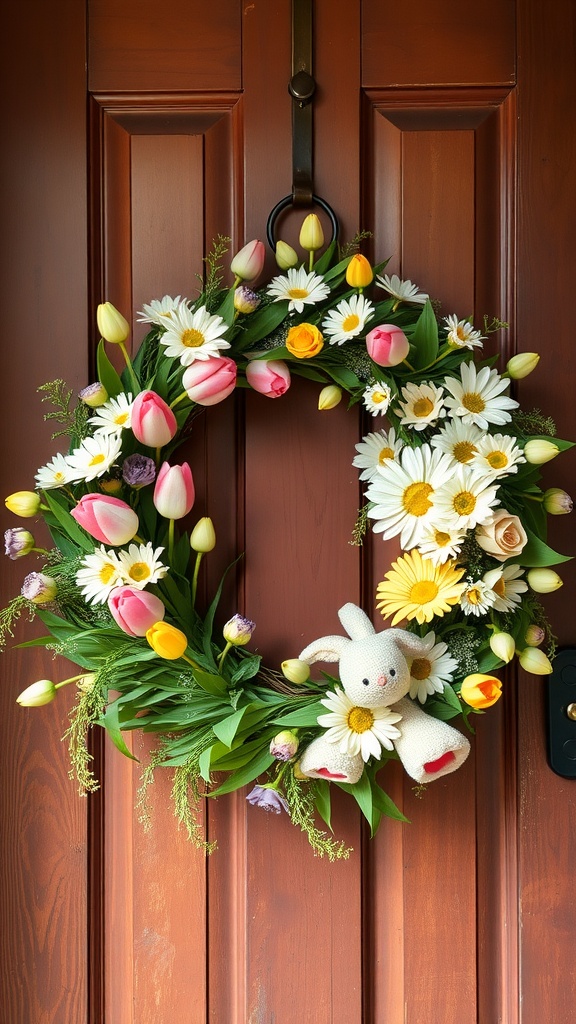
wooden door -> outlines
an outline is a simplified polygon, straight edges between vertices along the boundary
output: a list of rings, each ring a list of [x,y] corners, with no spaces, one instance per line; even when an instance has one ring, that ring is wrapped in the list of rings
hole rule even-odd
[[[574,784],[553,774],[545,761],[544,682],[529,676],[508,679],[504,702],[481,722],[467,766],[415,797],[408,777],[391,770],[387,789],[413,823],[386,822],[370,842],[352,803],[336,803],[334,829],[355,851],[345,863],[318,860],[286,818],[260,814],[239,794],[217,800],[207,810],[207,830],[220,846],[206,861],[178,831],[170,809],[168,773],[157,778],[149,796],[152,827],[146,832],[135,807],[140,772],[109,748],[94,748],[102,791],[82,800],[67,775],[66,698],[41,710],[16,710],[13,700],[25,684],[54,672],[50,656],[15,650],[2,661],[2,977],[1,1024],[281,1024],[292,1019],[318,1024],[567,1024],[573,1019],[573,891]],[[5,493],[26,488],[45,454],[48,435],[35,394],[40,383],[61,375],[77,390],[90,378],[95,304],[105,297],[127,312],[166,292],[188,294],[208,242],[218,233],[230,235],[233,248],[264,233],[267,214],[291,186],[290,2],[108,0],[33,2],[10,11],[4,73],[3,240],[3,389],[0,469]],[[570,326],[575,212],[573,4],[561,0],[549,8],[532,0],[405,0],[404,5],[318,0],[315,5],[315,188],[338,212],[343,239],[371,228],[375,253],[451,308],[499,315],[510,324],[502,351],[537,350],[543,355],[538,373],[521,384],[521,402],[554,412],[561,437],[575,437]],[[379,542],[361,558],[348,542],[360,496],[351,458],[362,428],[354,413],[317,414],[313,390],[301,384],[272,408],[258,395],[213,411],[199,430],[194,466],[200,510],[214,517],[220,540],[214,574],[241,549],[247,565],[225,597],[229,613],[240,608],[257,621],[258,648],[271,665],[298,652],[308,638],[337,631],[336,609],[350,599],[374,613],[374,587],[390,558]],[[566,586],[546,603],[562,644],[574,644],[573,585],[566,571]],[[8,562],[2,572],[3,604],[20,586],[21,565]],[[573,530],[568,516],[554,524],[556,547],[574,551]],[[565,456],[549,481],[573,491],[573,457]],[[149,747],[137,736],[134,751],[145,760]]]

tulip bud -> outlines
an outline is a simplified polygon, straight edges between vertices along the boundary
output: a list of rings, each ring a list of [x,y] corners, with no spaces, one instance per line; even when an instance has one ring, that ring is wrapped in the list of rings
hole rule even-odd
[[[362,289],[370,285],[373,279],[373,271],[370,263],[361,253],[356,253],[351,258],[346,271],[346,281],[350,287],[358,288]]]
[[[299,243],[302,248],[309,252],[314,252],[320,249],[324,244],[324,235],[321,223],[317,215],[313,213],[307,215],[303,222],[300,232],[299,239]]]
[[[514,656],[515,652],[515,643],[514,639],[510,634],[503,632],[495,632],[490,638],[490,647],[494,654],[502,661],[506,664],[510,662]]]
[[[192,532],[190,539],[190,545],[191,549],[199,553],[207,553],[213,550],[216,544],[216,536],[212,520],[208,517],[203,517],[197,523]]]
[[[131,410],[131,428],[134,435],[139,442],[149,447],[160,448],[169,443],[174,437],[177,431],[177,422],[174,413],[163,399],[153,391],[147,390],[137,395]]]
[[[548,440],[535,438],[528,441],[524,448],[524,455],[528,463],[536,465],[541,465],[551,460],[557,456],[560,450],[557,445]]]
[[[245,373],[248,382],[253,389],[267,397],[274,398],[282,396],[289,388],[291,381],[290,372],[286,363],[280,360],[258,360],[254,359],[247,364]]]
[[[521,666],[526,672],[536,675],[547,675],[553,673],[553,667],[546,655],[538,648],[531,646],[519,653],[519,661]]]
[[[109,301],[99,305],[97,309],[97,320],[98,328],[103,339],[109,343],[118,344],[122,343],[128,338],[130,331],[130,327],[127,321],[121,313]]]
[[[527,572],[527,581],[530,587],[534,592],[543,594],[550,593],[558,589],[563,585],[563,581],[555,571],[549,568],[533,568]]]
[[[310,668],[307,663],[299,659],[288,659],[282,662],[281,667],[282,672],[286,679],[297,685],[302,684],[308,680],[310,676]]]
[[[57,593],[57,586],[55,580],[51,577],[42,573],[33,572],[27,575],[24,580],[21,590],[22,596],[36,604],[45,604],[54,600]]]
[[[84,404],[91,408],[97,408],[103,405],[107,402],[109,397],[105,388],[100,382],[96,382],[87,386],[79,392],[79,398]]]
[[[101,543],[114,546],[119,546],[127,543],[135,537],[139,527],[139,520],[137,515],[127,503],[117,498],[108,495],[88,494],[81,498],[75,508],[70,510],[70,515],[84,530]]]
[[[340,402],[342,398],[342,391],[337,385],[328,385],[321,390],[318,400],[318,409],[321,411],[326,411],[335,408]]]
[[[537,647],[542,644],[546,636],[545,630],[540,626],[534,623],[527,627],[525,635],[525,642],[528,646]]]
[[[396,366],[408,357],[410,345],[407,337],[401,329],[391,324],[383,324],[372,329],[366,336],[366,346],[368,354],[372,360],[381,366],[386,367]]]
[[[37,707],[45,705],[53,701],[56,695],[56,689],[55,684],[51,681],[46,679],[42,679],[28,686],[16,699],[17,703],[21,706],[26,707]]]
[[[255,627],[255,623],[237,613],[227,622],[223,628],[223,636],[227,643],[233,646],[245,646],[250,640]]]
[[[299,261],[298,256],[294,249],[287,243],[281,240],[276,243],[275,256],[276,262],[280,269],[285,270],[295,267]]]
[[[35,540],[32,534],[28,531],[22,528],[13,528],[5,531],[5,554],[13,560],[23,557],[30,553],[35,547]]]
[[[159,513],[166,518],[174,520],[183,518],[189,513],[193,505],[195,497],[195,490],[190,466],[186,463],[174,466],[164,463],[159,471],[155,486],[153,498],[154,505]]]
[[[18,491],[8,496],[5,500],[5,504],[8,510],[14,514],[24,518],[29,518],[34,516],[39,512],[41,501],[40,497],[36,492],[26,491]]]
[[[495,677],[479,673],[475,673],[468,676],[463,680],[460,693],[461,698],[470,706],[479,709],[486,708],[491,706],[496,703],[501,696],[502,682]]]
[[[244,281],[251,281],[256,279],[261,273],[264,265],[265,257],[265,244],[258,240],[253,240],[245,245],[234,257],[230,265],[230,268],[235,277]]]
[[[209,406],[219,403],[229,396],[235,389],[237,377],[237,365],[233,359],[223,356],[215,356],[203,361],[196,361],[184,371],[182,381],[183,385],[191,401],[203,406]]]
[[[135,589],[129,586],[120,586],[111,591],[108,600],[108,607],[112,616],[119,627],[126,633],[131,636],[143,637],[151,627],[163,620],[165,613],[165,607],[161,599],[148,591]]]
[[[573,508],[573,502],[569,494],[562,489],[558,488],[550,488],[543,494],[543,502],[546,512],[553,515],[560,515],[570,513]]]
[[[525,353],[520,353],[512,357],[508,362],[506,368],[506,372],[511,379],[521,379],[529,375],[535,369],[540,359],[539,354],[527,352]]]
[[[146,632],[146,639],[156,654],[167,660],[176,660],[184,654],[188,645],[188,641],[186,635],[181,631],[175,627],[167,623],[160,621],[151,626]]]
[[[247,315],[255,311],[261,303],[261,299],[256,292],[255,292],[246,285],[242,284],[234,291],[234,307],[237,312]]]
[[[278,760],[283,761],[290,761],[295,755],[299,746],[299,741],[297,736],[291,730],[283,730],[273,738],[270,744],[270,754]]]

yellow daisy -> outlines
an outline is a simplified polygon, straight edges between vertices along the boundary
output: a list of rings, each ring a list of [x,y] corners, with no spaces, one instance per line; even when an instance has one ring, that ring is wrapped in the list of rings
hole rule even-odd
[[[460,582],[465,570],[461,567],[457,567],[453,561],[437,566],[429,559],[423,559],[416,549],[399,557],[377,588],[377,606],[384,618],[394,614],[392,626],[404,619],[416,619],[419,624],[430,621],[436,616],[442,616],[458,602],[465,585]]]

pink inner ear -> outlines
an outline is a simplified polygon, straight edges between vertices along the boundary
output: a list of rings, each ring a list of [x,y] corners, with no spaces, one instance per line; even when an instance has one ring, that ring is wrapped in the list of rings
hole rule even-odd
[[[424,769],[426,773],[432,774],[438,772],[448,764],[455,760],[455,755],[453,751],[448,751],[433,761],[424,764]]]
[[[344,780],[346,779],[346,775],[341,773],[336,773],[330,772],[328,768],[323,767],[315,769],[315,774],[327,779]]]

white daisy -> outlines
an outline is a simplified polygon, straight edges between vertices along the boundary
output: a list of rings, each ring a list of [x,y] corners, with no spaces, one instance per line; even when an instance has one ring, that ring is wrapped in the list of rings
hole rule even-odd
[[[330,712],[317,717],[318,724],[326,728],[325,739],[329,742],[338,744],[339,752],[353,757],[360,753],[365,763],[372,756],[380,759],[383,747],[388,750],[393,750],[393,740],[399,737],[400,733],[395,725],[402,717],[385,706],[372,709],[355,706],[345,693],[337,686],[334,691],[328,691],[325,699],[320,701]]]
[[[469,463],[477,451],[478,442],[484,435],[483,431],[472,424],[468,424],[459,419],[455,419],[445,424],[430,440],[431,446],[448,454],[458,463],[465,464]]]
[[[80,447],[74,450],[67,456],[66,460],[71,470],[73,481],[85,480],[87,482],[101,476],[110,469],[120,455],[122,444],[119,435],[115,434],[87,437],[83,440]]]
[[[153,299],[150,304],[144,304],[143,311],[139,312],[137,319],[138,322],[154,324],[158,326],[165,327],[179,307],[181,300],[180,294],[174,298],[166,295],[160,300]]]
[[[383,382],[379,382],[367,387],[363,393],[363,401],[365,406],[372,415],[383,415],[387,412],[391,399],[391,390],[389,386]]]
[[[478,580],[467,584],[460,597],[460,605],[465,615],[473,615],[479,617],[487,614],[489,610],[493,607],[496,599],[496,595],[493,589],[483,580]]]
[[[133,404],[132,395],[122,393],[110,399],[97,409],[97,413],[91,417],[88,422],[94,428],[94,435],[101,435],[120,434],[122,430],[130,428],[131,422],[131,412]]]
[[[424,429],[428,426],[436,424],[437,420],[447,414],[443,404],[444,391],[432,383],[423,383],[419,385],[409,383],[402,388],[402,397],[405,401],[400,401],[398,413],[402,413],[401,423],[413,426],[415,430],[419,431]]]
[[[305,304],[314,304],[328,297],[330,291],[329,286],[325,284],[322,277],[312,272],[307,272],[304,267],[288,269],[287,274],[273,278],[267,289],[267,293],[276,301],[288,300],[288,312],[295,311],[302,314]]]
[[[485,434],[477,444],[477,451],[470,462],[471,469],[494,478],[518,472],[518,464],[526,462],[522,451],[516,444],[516,438],[500,434]]]
[[[491,520],[493,506],[500,504],[497,495],[498,487],[489,478],[478,476],[466,465],[458,465],[456,468],[452,467],[449,477],[439,489],[436,498],[436,522],[446,523],[457,530],[467,530]]]
[[[409,694],[412,699],[418,699],[421,704],[425,703],[428,696],[434,693],[442,693],[445,685],[451,682],[455,671],[458,667],[458,662],[449,654],[447,645],[443,642],[436,643],[436,638],[434,632],[430,632],[424,637],[422,642],[427,646],[423,655],[413,660],[410,667],[410,689]]]
[[[37,487],[46,490],[61,487],[70,482],[74,479],[73,472],[70,467],[65,456],[60,453],[53,457],[51,461],[44,466],[39,468],[35,478]]]
[[[417,546],[422,556],[432,561],[434,565],[441,565],[451,559],[455,559],[458,555],[466,535],[466,530],[457,530],[443,523],[441,524],[432,524],[422,532],[422,538]]]
[[[418,286],[412,283],[411,280],[402,281],[396,274],[390,276],[386,275],[376,277],[376,283],[390,294],[396,300],[396,306],[401,302],[410,302],[416,304],[424,305],[428,298],[428,294],[419,291]]]
[[[370,480],[377,476],[379,466],[384,465],[387,460],[395,460],[404,446],[401,440],[396,438],[395,429],[391,428],[388,432],[384,430],[367,434],[355,447],[358,454],[354,457],[352,465],[362,470],[359,476],[359,480]]]
[[[432,451],[426,443],[419,448],[404,447],[398,462],[389,460],[379,468],[378,477],[371,481],[365,494],[373,505],[368,512],[369,517],[376,520],[373,529],[375,533],[382,532],[383,539],[387,540],[399,534],[402,548],[405,552],[420,543],[425,531],[439,517],[435,505],[437,494],[452,472],[452,464],[449,457],[438,451]]]
[[[168,568],[157,558],[165,548],[159,547],[154,550],[152,543],[142,544],[130,544],[128,550],[118,550],[118,556],[123,582],[141,591],[149,584],[155,583],[167,574]]]
[[[494,610],[500,612],[511,612],[521,603],[521,594],[528,590],[528,583],[522,577],[525,571],[515,563],[488,571],[484,574],[483,581],[495,592]]]
[[[341,345],[347,340],[360,334],[366,323],[374,316],[374,308],[371,302],[362,295],[354,295],[349,299],[340,301],[335,309],[330,311],[322,324],[325,334],[329,336],[329,343]]]
[[[210,314],[204,305],[192,312],[184,300],[172,314],[165,332],[160,339],[160,344],[165,347],[165,354],[169,357],[179,359],[182,365],[187,367],[197,360],[206,360],[219,355],[219,350],[229,349],[231,344],[223,338],[228,326],[221,316]]]
[[[93,553],[85,556],[81,562],[82,567],[76,574],[76,581],[86,601],[93,604],[106,602],[111,591],[123,583],[121,567],[117,553],[100,545]]]
[[[510,382],[501,378],[497,372],[486,366],[478,371],[473,362],[463,362],[461,366],[461,379],[445,378],[444,386],[451,396],[444,400],[452,416],[461,417],[465,423],[474,424],[484,430],[488,429],[490,423],[501,425],[512,420],[508,410],[517,408],[519,403],[503,394]]]
[[[450,346],[454,348],[482,348],[482,342],[485,338],[480,331],[474,329],[473,325],[468,320],[459,320],[455,314],[444,318],[448,328],[447,341]]]

